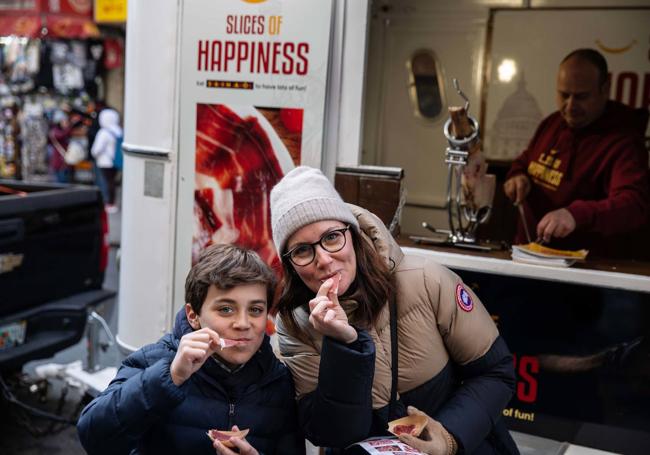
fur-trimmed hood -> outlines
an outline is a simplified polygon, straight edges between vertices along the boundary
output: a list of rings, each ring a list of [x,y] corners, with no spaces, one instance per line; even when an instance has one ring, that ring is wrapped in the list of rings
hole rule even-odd
[[[386,262],[392,272],[395,270],[403,260],[404,254],[399,246],[383,222],[375,215],[367,210],[352,204],[347,204],[359,222],[361,238],[374,247],[374,248]]]

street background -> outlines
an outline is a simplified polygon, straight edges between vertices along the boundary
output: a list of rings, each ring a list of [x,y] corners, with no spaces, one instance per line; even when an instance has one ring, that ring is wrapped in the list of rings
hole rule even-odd
[[[10,405],[0,401],[0,454],[9,455],[64,454],[69,455],[86,454],[77,437],[76,427],[30,416]],[[22,401],[39,409],[54,412],[61,406],[61,416],[75,419],[85,403],[82,389],[66,384],[63,379],[52,378],[42,398],[39,393],[30,393],[26,386],[15,391],[16,396]],[[119,287],[119,277],[117,259],[120,242],[121,212],[109,214],[109,240],[110,248],[109,261],[105,275],[104,288],[117,291]],[[79,343],[58,353],[54,357],[28,363],[24,366],[23,371],[27,381],[35,380],[35,367],[49,363],[66,364],[80,359],[86,367],[88,353],[86,336]],[[96,312],[103,316],[114,335],[117,331],[117,296],[96,308]],[[97,359],[100,368],[119,365],[123,357],[114,344],[104,351],[100,350]],[[100,342],[108,342],[107,336],[100,330]]]

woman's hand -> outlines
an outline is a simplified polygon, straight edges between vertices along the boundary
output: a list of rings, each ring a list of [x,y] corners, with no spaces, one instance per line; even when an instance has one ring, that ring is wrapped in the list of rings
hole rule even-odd
[[[171,364],[170,369],[171,378],[175,385],[179,386],[185,382],[189,377],[201,367],[204,363],[217,349],[220,345],[220,339],[218,334],[214,331],[208,328],[203,328],[184,335],[181,339],[175,356]]]
[[[355,329],[350,325],[346,314],[339,302],[337,294],[340,277],[338,275],[323,282],[315,298],[309,301],[310,315],[309,320],[313,327],[320,333],[347,344],[356,341],[358,335]]]
[[[213,441],[213,446],[217,454],[222,455],[259,455],[258,451],[247,442],[245,438],[231,437],[229,440],[235,447],[238,451],[235,451],[223,445],[223,443],[218,440]],[[239,431],[239,429],[236,425],[232,427],[232,431]]]
[[[398,436],[400,440],[414,448],[430,455],[452,455],[456,453],[457,449],[457,443],[445,428],[440,423],[413,406],[408,406],[408,415],[421,415],[427,417],[427,424],[423,432],[419,438],[409,434],[404,433]]]

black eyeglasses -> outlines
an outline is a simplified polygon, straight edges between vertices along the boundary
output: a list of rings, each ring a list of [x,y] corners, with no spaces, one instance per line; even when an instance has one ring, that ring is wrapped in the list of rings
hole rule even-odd
[[[346,237],[345,233],[350,227],[348,224],[346,227],[329,231],[323,234],[317,242],[298,244],[282,256],[287,258],[296,266],[306,266],[314,261],[316,253],[315,249],[316,245],[320,245],[324,250],[330,253],[334,253],[339,251],[345,247],[346,243]]]

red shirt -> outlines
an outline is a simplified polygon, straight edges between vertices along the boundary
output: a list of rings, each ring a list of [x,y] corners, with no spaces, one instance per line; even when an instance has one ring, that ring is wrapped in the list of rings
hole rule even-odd
[[[63,170],[70,167],[66,163],[61,153],[64,153],[68,146],[72,130],[72,127],[68,127],[64,128],[57,124],[57,125],[52,126],[49,132],[48,142],[53,147],[50,159],[50,167],[55,171]],[[57,146],[54,145],[56,140]]]
[[[621,234],[638,232],[650,220],[650,181],[648,167],[648,154],[643,144],[648,115],[647,109],[632,109],[620,103],[609,101],[602,116],[587,127],[575,129],[569,127],[558,112],[553,113],[540,124],[527,149],[513,162],[507,178],[524,172],[531,180],[531,191],[523,204],[528,222],[534,237],[537,224],[546,213],[559,208],[567,208],[576,220],[576,230],[564,239],[554,239],[550,246],[565,249],[587,248],[597,255],[608,256],[629,256],[630,251],[621,251]],[[524,227],[519,223],[514,243],[526,243]]]

